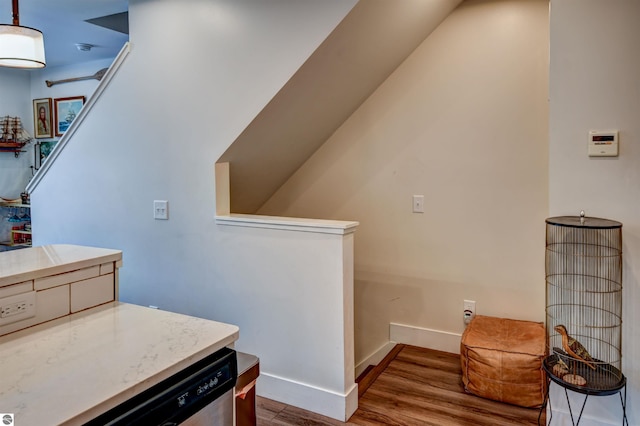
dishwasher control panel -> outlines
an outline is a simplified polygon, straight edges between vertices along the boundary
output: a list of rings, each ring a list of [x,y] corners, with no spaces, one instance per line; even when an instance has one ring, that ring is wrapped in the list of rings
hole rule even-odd
[[[218,370],[206,376],[199,379],[194,383],[185,391],[176,398],[177,408],[183,408],[198,403],[200,400],[205,399],[213,392],[221,386],[231,380],[232,376],[230,369],[230,365],[226,364]]]
[[[187,367],[181,371],[146,390],[86,423],[85,426],[135,426],[176,425],[193,416],[209,404],[213,404],[220,400],[231,404],[231,412],[233,408],[233,399],[221,397],[227,393],[232,391],[237,379],[237,356],[234,350],[227,348],[222,349]]]

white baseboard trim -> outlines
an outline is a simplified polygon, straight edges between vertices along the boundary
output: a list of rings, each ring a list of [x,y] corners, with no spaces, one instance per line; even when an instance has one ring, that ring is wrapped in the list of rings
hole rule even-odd
[[[344,395],[337,392],[298,382],[266,373],[261,372],[256,385],[256,391],[257,395],[326,416],[344,422],[355,412],[358,406],[358,386],[354,383]]]
[[[384,344],[378,349],[368,356],[355,366],[355,377],[358,378],[364,371],[369,365],[378,365],[395,346],[397,342],[391,341]]]
[[[399,343],[431,349],[452,353],[460,353],[460,348],[461,334],[442,331],[395,323],[390,323],[390,340]]]

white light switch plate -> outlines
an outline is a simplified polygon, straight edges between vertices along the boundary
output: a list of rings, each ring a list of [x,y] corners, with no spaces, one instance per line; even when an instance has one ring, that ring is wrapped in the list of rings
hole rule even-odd
[[[413,195],[413,213],[424,213],[424,195]]]
[[[168,220],[168,201],[166,200],[154,200],[154,219],[159,220]]]

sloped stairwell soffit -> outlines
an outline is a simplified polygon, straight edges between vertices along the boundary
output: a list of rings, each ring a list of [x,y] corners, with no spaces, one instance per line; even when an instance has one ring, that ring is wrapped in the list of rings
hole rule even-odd
[[[399,0],[395,1],[375,0],[360,0],[351,11],[216,162],[230,162],[230,177],[231,213],[255,213],[376,89],[453,10],[462,0]]]

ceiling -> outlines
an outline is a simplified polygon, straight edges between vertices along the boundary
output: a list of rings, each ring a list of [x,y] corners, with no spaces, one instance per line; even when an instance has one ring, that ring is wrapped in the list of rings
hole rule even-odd
[[[45,55],[48,68],[108,58],[115,58],[122,47],[128,40],[128,35],[121,32],[85,21],[116,14],[121,14],[112,19],[99,21],[112,28],[126,22],[128,6],[128,0],[19,0],[19,7],[20,25],[37,29],[43,32],[45,43]],[[0,24],[12,24],[12,0],[0,0]],[[76,43],[87,43],[95,46],[89,52],[77,50]],[[124,30],[128,31],[127,24]]]

